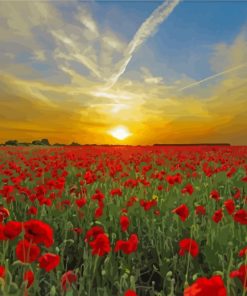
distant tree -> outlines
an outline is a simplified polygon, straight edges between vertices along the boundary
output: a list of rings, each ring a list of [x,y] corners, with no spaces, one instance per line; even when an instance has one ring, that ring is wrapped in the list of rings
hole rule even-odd
[[[45,145],[50,146],[50,144],[48,140],[49,139],[43,139],[39,142],[41,142],[41,145]]]
[[[16,140],[9,140],[5,142],[5,145],[9,145],[16,146],[18,145],[18,141]]]
[[[34,140],[33,142],[32,140],[32,145],[42,145],[41,141],[39,140]]]
[[[81,146],[81,144],[74,142],[73,142],[69,145],[72,146]]]

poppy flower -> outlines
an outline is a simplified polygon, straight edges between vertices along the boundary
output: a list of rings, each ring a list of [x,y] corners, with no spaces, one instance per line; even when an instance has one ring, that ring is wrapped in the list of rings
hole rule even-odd
[[[138,246],[138,238],[136,234],[132,234],[128,240],[126,241],[122,240],[118,240],[116,243],[114,250],[114,252],[117,252],[121,250],[124,254],[129,254],[136,251]]]
[[[122,192],[120,188],[116,188],[118,189],[112,189],[110,193],[111,195],[112,196],[116,196],[114,195],[121,196],[122,196]]]
[[[30,263],[36,261],[36,260],[40,254],[40,248],[35,244],[31,243],[28,241],[24,239],[24,240],[19,241],[16,246],[16,256],[18,259],[19,260],[25,263]]]
[[[223,213],[222,209],[218,209],[220,210],[216,210],[212,218],[212,219],[215,223],[219,223],[222,219],[223,217]]]
[[[247,265],[243,265],[245,264],[241,265],[239,269],[231,272],[230,275],[231,278],[238,277],[239,279],[242,283],[244,289],[247,289]]]
[[[47,253],[43,255],[38,259],[39,263],[39,267],[43,269],[47,272],[48,272],[52,270],[58,266],[60,262],[60,257],[58,255],[50,253]]]
[[[83,198],[75,200],[75,202],[78,207],[79,208],[83,208],[81,207],[85,206],[87,201],[86,202],[86,198]]]
[[[124,296],[137,296],[136,292],[134,290],[130,290],[130,289],[126,291],[125,290]]]
[[[182,221],[184,222],[187,218],[189,215],[189,211],[188,207],[184,204],[181,205],[173,210],[172,209],[172,213],[174,213],[178,215],[181,220]]]
[[[14,221],[10,221],[6,223],[4,227],[4,234],[8,239],[12,240],[16,238],[22,231],[22,223],[20,222]]]
[[[61,285],[63,290],[65,291],[70,287],[72,283],[77,281],[77,275],[72,271],[68,271],[62,275],[61,280]]]
[[[243,257],[243,256],[247,255],[247,245],[246,247],[240,250],[238,254],[239,257]]]
[[[192,183],[191,185],[190,183],[186,185],[181,191],[182,194],[189,193],[187,194],[192,195],[194,191],[194,189],[192,185]]]
[[[154,199],[150,200],[151,201],[141,199],[140,201],[140,205],[142,206],[145,211],[151,210],[150,209],[150,208],[156,206],[157,204],[157,200],[152,200]]]
[[[103,214],[103,207],[98,207],[95,211],[94,215],[95,219],[100,218]]]
[[[86,242],[93,238],[93,239],[97,239],[95,238],[100,234],[104,233],[104,231],[103,227],[99,226],[94,226],[92,227],[87,231],[85,240]]]
[[[37,215],[38,211],[36,207],[32,206],[28,209],[27,214],[30,215]]]
[[[160,211],[159,210],[155,210],[154,213],[156,216],[160,216]]]
[[[247,211],[245,209],[241,209],[239,210],[235,213],[233,217],[234,217],[234,221],[243,225],[247,225]]]
[[[92,255],[96,255],[103,256],[108,253],[109,253],[111,249],[110,244],[110,242],[108,236],[104,233],[100,234],[98,234],[94,241],[90,242],[89,243],[89,244],[92,249]]]
[[[235,199],[239,199],[241,196],[241,192],[239,188],[235,187],[235,193],[233,195],[234,200]]]
[[[211,198],[216,200],[217,201],[221,200],[220,199],[220,195],[218,191],[216,190],[212,190],[210,194],[210,196]]]
[[[37,244],[43,244],[47,247],[51,247],[54,242],[53,237],[53,229],[47,224],[42,221],[38,220],[30,220],[26,222],[24,222],[25,235],[25,239],[33,242]]]
[[[3,278],[4,280],[6,272],[5,267],[0,265],[0,278]]]
[[[120,221],[121,229],[123,232],[127,231],[128,228],[130,223],[129,218],[126,216],[120,216]]]
[[[103,193],[99,190],[98,189],[95,191],[95,195],[94,193],[91,198],[92,200],[103,201],[105,197]]]
[[[186,252],[189,252],[193,257],[197,256],[199,252],[199,248],[197,242],[195,240],[188,238],[182,239],[179,243],[180,248],[179,253],[180,256],[184,256]]]
[[[27,281],[27,288],[28,288],[33,284],[34,280],[34,275],[33,271],[29,270],[27,270],[24,274],[24,281]]]
[[[0,223],[4,221],[2,220],[4,220],[10,216],[10,214],[8,210],[9,209],[7,209],[2,206],[0,206]]]
[[[235,209],[235,204],[233,200],[231,199],[229,199],[225,201],[224,204],[225,207],[229,215],[232,215],[234,213]]]
[[[205,277],[198,278],[191,286],[187,287],[184,291],[184,296],[227,296],[227,291],[221,276],[217,275],[216,276],[212,276],[209,280]]]
[[[200,206],[196,206],[195,211],[196,215],[205,215],[206,214],[206,210],[204,206],[198,205]]]

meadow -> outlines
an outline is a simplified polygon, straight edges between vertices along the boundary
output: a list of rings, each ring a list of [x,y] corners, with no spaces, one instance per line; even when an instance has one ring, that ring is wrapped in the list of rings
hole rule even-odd
[[[247,147],[218,146],[154,147],[105,147],[101,146],[67,147],[7,147],[0,147],[0,295],[20,295],[113,296],[243,296],[247,294]]]

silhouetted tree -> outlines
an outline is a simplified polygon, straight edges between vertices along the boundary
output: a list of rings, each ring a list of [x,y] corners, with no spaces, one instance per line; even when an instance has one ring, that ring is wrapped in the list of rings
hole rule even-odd
[[[39,142],[41,142],[41,145],[45,145],[50,146],[50,144],[48,140],[49,139],[43,139]]]
[[[9,145],[16,146],[18,145],[18,141],[16,140],[9,140],[5,142],[5,145]]]

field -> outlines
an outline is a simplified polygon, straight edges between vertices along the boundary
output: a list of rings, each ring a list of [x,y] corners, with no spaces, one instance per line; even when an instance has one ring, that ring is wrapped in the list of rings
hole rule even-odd
[[[81,147],[0,147],[0,295],[29,295],[130,296],[170,296],[174,295],[197,296],[247,296],[247,147],[216,146],[160,147],[120,147],[85,146]]]

